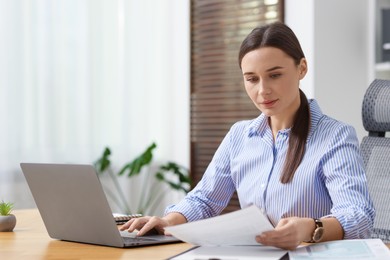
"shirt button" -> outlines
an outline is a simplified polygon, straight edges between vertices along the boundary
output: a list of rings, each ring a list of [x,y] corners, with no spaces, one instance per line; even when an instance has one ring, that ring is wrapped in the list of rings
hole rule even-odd
[[[263,190],[264,189],[266,185],[265,184],[261,184],[260,186]]]

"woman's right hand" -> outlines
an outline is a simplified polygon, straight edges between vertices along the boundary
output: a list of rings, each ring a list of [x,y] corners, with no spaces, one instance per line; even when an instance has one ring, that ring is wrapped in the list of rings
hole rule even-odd
[[[120,229],[122,231],[126,230],[129,232],[133,232],[138,229],[137,236],[141,236],[154,229],[160,234],[165,234],[164,228],[169,225],[168,221],[162,218],[154,216],[147,216],[139,218],[134,218],[125,223]]]
[[[121,231],[128,230],[128,232],[133,232],[138,229],[137,236],[142,236],[154,229],[159,233],[157,234],[171,235],[165,231],[165,227],[180,224],[187,222],[186,218],[180,213],[173,212],[164,217],[151,216],[147,216],[138,218],[134,218],[125,223],[120,229]]]

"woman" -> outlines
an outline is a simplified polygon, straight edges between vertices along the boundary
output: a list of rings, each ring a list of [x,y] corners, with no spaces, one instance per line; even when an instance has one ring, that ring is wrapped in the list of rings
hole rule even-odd
[[[302,241],[313,242],[369,237],[373,224],[375,212],[368,192],[363,164],[355,131],[352,127],[324,115],[315,100],[308,100],[299,87],[300,80],[304,78],[307,72],[307,62],[298,40],[292,30],[284,24],[277,22],[254,29],[242,43],[239,54],[239,62],[248,95],[262,114],[256,119],[238,122],[232,126],[216,152],[201,181],[181,202],[168,208],[164,217],[146,217],[129,221],[121,229],[130,231],[139,230],[138,235],[142,235],[154,227],[163,234],[164,227],[215,216],[221,213],[229,201],[236,190],[242,209],[253,204],[261,208],[275,226],[274,230],[262,233],[256,237],[256,241],[262,244],[291,250],[296,248]]]

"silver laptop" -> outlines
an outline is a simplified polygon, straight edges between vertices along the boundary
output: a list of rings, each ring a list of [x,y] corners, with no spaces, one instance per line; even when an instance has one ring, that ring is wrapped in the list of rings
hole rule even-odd
[[[99,179],[93,166],[89,165],[53,164],[20,163],[21,167],[49,235],[51,238],[69,241],[101,245],[117,247],[130,247],[178,242],[181,241],[172,236],[156,235],[152,235],[136,237],[134,233],[130,233],[127,231],[119,231],[118,229]]]

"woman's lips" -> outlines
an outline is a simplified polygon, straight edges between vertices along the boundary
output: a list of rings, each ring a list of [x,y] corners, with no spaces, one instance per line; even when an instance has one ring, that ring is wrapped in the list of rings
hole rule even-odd
[[[264,101],[260,104],[266,108],[269,108],[273,106],[277,101],[278,100],[268,100]]]

